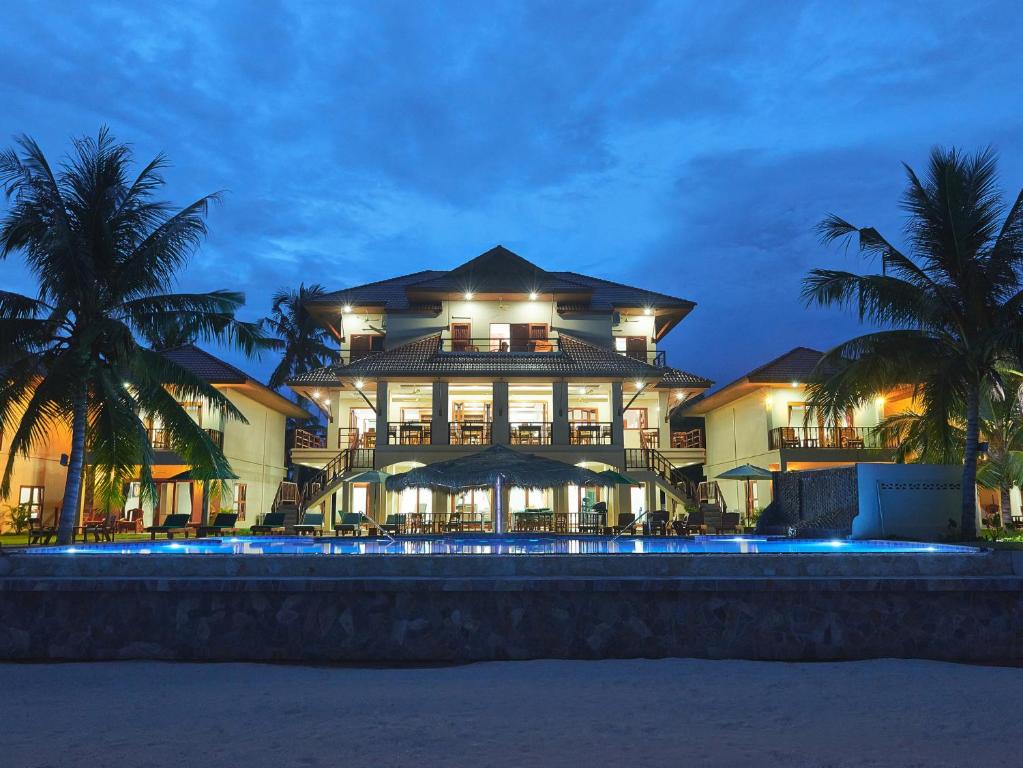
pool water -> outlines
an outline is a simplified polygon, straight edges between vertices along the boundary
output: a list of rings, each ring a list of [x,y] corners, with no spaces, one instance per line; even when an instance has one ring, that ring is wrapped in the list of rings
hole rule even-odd
[[[199,540],[147,541],[85,545],[35,547],[23,551],[35,554],[102,554],[144,555],[177,554],[262,555],[522,555],[603,554],[770,554],[901,553],[954,554],[977,553],[977,548],[940,544],[862,540],[815,540],[738,536],[711,536],[687,538],[650,537],[534,536],[507,536],[447,536],[386,539],[283,537],[212,538]]]

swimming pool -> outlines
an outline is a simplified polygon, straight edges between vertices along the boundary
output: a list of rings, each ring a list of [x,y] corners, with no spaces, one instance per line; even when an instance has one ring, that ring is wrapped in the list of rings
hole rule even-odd
[[[47,546],[22,550],[30,554],[109,555],[113,554],[134,555],[188,554],[205,555],[567,555],[707,554],[854,554],[871,553],[900,554],[967,554],[979,551],[971,547],[941,544],[863,540],[819,540],[737,536],[732,537],[712,536],[686,538],[664,537],[624,537],[618,538],[579,536],[454,536],[361,539],[285,537],[278,536],[162,541],[134,541],[91,545]]]

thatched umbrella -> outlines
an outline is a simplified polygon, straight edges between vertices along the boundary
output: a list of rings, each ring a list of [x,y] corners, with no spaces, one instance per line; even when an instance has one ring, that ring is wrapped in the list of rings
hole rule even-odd
[[[481,452],[416,468],[387,478],[385,485],[388,491],[396,492],[411,488],[426,488],[449,491],[456,491],[472,488],[493,487],[495,492],[495,532],[503,532],[502,490],[504,486],[544,489],[573,485],[584,486],[604,486],[608,482],[598,474],[585,468],[496,445]]]

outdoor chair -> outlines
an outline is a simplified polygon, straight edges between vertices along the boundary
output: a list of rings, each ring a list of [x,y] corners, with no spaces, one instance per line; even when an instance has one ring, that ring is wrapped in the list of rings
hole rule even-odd
[[[43,525],[39,518],[30,518],[28,522],[28,543],[47,545],[57,535],[57,525]]]
[[[85,542],[88,536],[92,535],[95,542],[105,541],[111,543],[114,539],[114,535],[117,527],[118,517],[117,513],[110,512],[102,520],[86,522],[81,528],[81,533],[82,541]]]
[[[250,531],[255,534],[260,534],[264,535],[285,532],[285,512],[269,512],[264,515],[260,523],[251,527]]]
[[[802,446],[797,435],[796,429],[791,427],[780,428],[780,436],[781,448],[797,448]]]
[[[687,523],[685,517],[676,517],[670,524],[671,529],[676,535],[681,537],[688,536]]]
[[[302,519],[302,523],[294,525],[294,531],[299,535],[317,535],[322,533],[323,519],[323,512],[306,512]]]
[[[142,533],[144,529],[143,511],[140,507],[125,511],[125,516],[117,521],[117,532]]]
[[[151,540],[155,540],[158,533],[162,533],[167,535],[168,539],[173,539],[176,533],[182,533],[186,539],[189,533],[188,525],[190,517],[190,514],[172,514],[167,516],[162,525],[151,526],[146,528],[144,532],[149,532],[151,536]]]
[[[614,527],[614,533],[619,534],[631,529],[634,532],[636,517],[632,512],[623,512],[619,513],[617,523]]]
[[[686,531],[688,535],[700,534],[705,533],[706,529],[705,517],[702,509],[694,509],[689,514],[686,521]]]
[[[358,536],[362,522],[362,515],[359,513],[343,513],[334,527],[335,535],[339,537],[349,532],[353,536]]]
[[[457,533],[462,532],[463,528],[462,516],[460,512],[452,512],[449,516],[443,527],[445,532],[452,533],[452,532]]]
[[[216,536],[236,534],[236,525],[238,514],[234,513],[222,513],[217,513],[212,522],[206,525],[200,526],[197,530],[197,537],[212,535]]]
[[[381,529],[385,532],[394,535],[398,534],[401,524],[401,516],[398,514],[388,514],[384,522],[381,526]]]
[[[657,510],[650,513],[644,523],[644,533],[648,535],[666,536],[668,527],[669,513],[665,510]]]
[[[724,512],[721,516],[720,524],[717,529],[717,533],[738,533],[741,520],[739,512]]]

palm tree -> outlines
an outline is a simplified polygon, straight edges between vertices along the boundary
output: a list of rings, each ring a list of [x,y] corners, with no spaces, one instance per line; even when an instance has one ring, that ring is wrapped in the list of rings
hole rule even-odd
[[[15,455],[25,455],[57,425],[69,426],[72,438],[58,537],[61,543],[71,542],[82,484],[84,458],[87,450],[97,471],[96,491],[108,504],[121,496],[126,481],[139,477],[145,495],[153,496],[152,450],[143,418],[150,415],[161,419],[172,447],[199,477],[222,478],[229,468],[221,451],[179,404],[178,399],[203,400],[234,418],[244,417],[224,396],[201,379],[135,341],[173,324],[193,330],[201,338],[254,349],[253,326],[235,322],[234,313],[244,302],[243,294],[224,290],[207,293],[170,293],[173,279],[206,234],[205,216],[214,195],[204,197],[176,212],[153,196],[162,186],[163,155],[157,157],[131,178],[132,152],[102,128],[97,137],[74,140],[74,150],[55,171],[35,141],[22,136],[15,147],[0,154],[0,180],[10,204],[0,224],[0,259],[19,251],[39,283],[36,297],[0,291],[0,370],[7,371],[0,384],[0,422],[10,437],[10,455],[0,481],[0,497],[8,494]]]
[[[861,402],[901,385],[913,384],[922,409],[937,428],[935,448],[948,454],[958,436],[949,426],[957,413],[964,414],[961,536],[975,538],[975,497],[981,391],[985,380],[997,382],[997,368],[1002,362],[1019,360],[1023,351],[1023,191],[1007,211],[997,185],[996,156],[990,149],[973,155],[938,148],[932,151],[927,175],[922,179],[906,165],[908,181],[902,204],[908,215],[906,233],[910,251],[903,253],[873,227],[859,228],[832,214],[818,226],[823,242],[856,238],[863,255],[881,258],[882,274],[860,275],[838,270],[814,269],[804,281],[803,295],[809,305],[856,307],[860,319],[880,328],[830,349],[818,366],[822,379],[809,387],[811,405],[836,418],[849,403]]]
[[[987,443],[986,455],[978,464],[977,481],[982,487],[999,491],[1000,511],[1004,525],[1011,524],[1010,490],[1014,487],[1023,487],[1023,374],[1006,369],[999,371],[999,382],[986,382],[982,390],[978,419],[980,438]],[[883,444],[896,446],[896,460],[923,463],[962,463],[965,414],[955,414],[951,424],[935,423],[928,414],[916,409],[887,417],[876,428]],[[958,439],[946,447],[942,434],[952,433]]]
[[[325,330],[308,311],[307,304],[325,295],[325,289],[317,283],[307,287],[303,284],[296,290],[280,289],[274,295],[272,301],[271,316],[263,320],[263,326],[277,340],[276,347],[283,352],[281,361],[271,374],[268,384],[271,388],[278,389],[295,376],[329,364],[334,357],[335,351],[328,345],[329,337]]]

